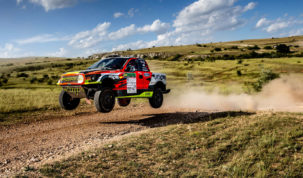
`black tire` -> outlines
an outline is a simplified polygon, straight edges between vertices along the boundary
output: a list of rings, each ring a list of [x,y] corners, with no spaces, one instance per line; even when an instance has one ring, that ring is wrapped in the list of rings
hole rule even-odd
[[[125,107],[129,105],[131,100],[130,98],[118,98],[118,102],[119,106]]]
[[[159,88],[155,88],[153,92],[153,94],[152,98],[149,98],[149,102],[151,106],[151,107],[156,108],[160,108],[162,106],[163,100],[163,94],[161,89]]]
[[[80,99],[78,98],[72,98],[66,91],[62,90],[59,96],[59,101],[61,108],[65,109],[66,110],[71,110],[76,109],[80,102]]]
[[[106,113],[111,112],[115,105],[115,95],[113,91],[109,88],[105,88],[100,91],[97,91],[94,96],[94,102],[96,109],[100,112]]]

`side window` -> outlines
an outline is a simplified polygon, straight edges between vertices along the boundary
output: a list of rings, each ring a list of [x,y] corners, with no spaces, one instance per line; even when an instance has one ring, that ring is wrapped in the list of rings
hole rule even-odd
[[[128,63],[126,68],[125,71],[128,72],[134,72],[138,70],[138,65],[137,60],[134,59],[132,60]]]
[[[149,69],[145,60],[143,59],[138,59],[138,68],[139,66],[138,70],[140,71],[149,72]]]

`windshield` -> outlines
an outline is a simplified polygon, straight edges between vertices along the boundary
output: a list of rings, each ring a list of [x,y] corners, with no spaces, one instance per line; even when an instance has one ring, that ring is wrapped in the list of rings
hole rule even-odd
[[[95,63],[87,69],[94,69],[109,70],[113,70],[122,69],[122,68],[124,64],[127,60],[127,58],[106,58],[108,59],[103,59]]]

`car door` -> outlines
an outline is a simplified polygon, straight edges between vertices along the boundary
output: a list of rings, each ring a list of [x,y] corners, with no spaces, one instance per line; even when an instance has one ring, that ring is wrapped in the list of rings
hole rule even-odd
[[[148,66],[145,60],[143,59],[139,59],[137,60],[138,62],[138,72],[137,70],[138,78],[139,86],[141,90],[147,90],[149,86],[149,84],[151,80],[152,74],[149,70]]]
[[[128,63],[126,67],[124,72],[125,72],[127,78],[126,81],[126,86],[127,94],[130,95],[137,94],[140,87],[138,73],[138,63],[136,59],[131,59]]]

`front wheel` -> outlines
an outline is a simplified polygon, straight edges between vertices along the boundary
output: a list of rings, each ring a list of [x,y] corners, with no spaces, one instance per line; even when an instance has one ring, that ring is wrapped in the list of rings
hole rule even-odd
[[[149,98],[149,102],[152,107],[155,108],[160,108],[162,105],[163,101],[163,97],[162,90],[160,88],[156,88],[153,93],[153,94],[152,98]]]
[[[106,113],[110,112],[114,108],[115,102],[115,95],[113,91],[109,88],[105,88],[100,91],[97,91],[94,96],[94,102],[96,109],[100,112]]]
[[[66,110],[72,110],[76,108],[79,104],[80,103],[80,99],[78,98],[72,98],[66,91],[62,90],[59,96],[59,101],[61,108],[65,109]]]

